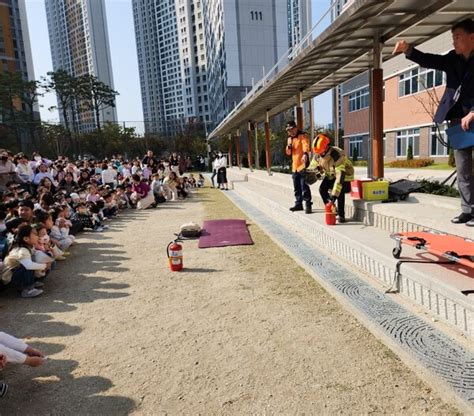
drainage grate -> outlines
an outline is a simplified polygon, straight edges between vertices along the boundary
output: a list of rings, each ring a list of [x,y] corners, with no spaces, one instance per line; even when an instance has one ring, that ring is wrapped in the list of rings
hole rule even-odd
[[[474,354],[467,350],[435,328],[413,314],[395,302],[386,295],[381,293],[341,265],[327,260],[328,256],[312,247],[310,248],[293,232],[285,229],[264,213],[256,208],[234,193],[230,193],[226,195],[237,205],[264,227],[266,231],[306,264],[323,280],[329,283],[353,305],[373,322],[389,337],[403,348],[411,353],[421,364],[435,373],[450,386],[458,396],[474,406]]]

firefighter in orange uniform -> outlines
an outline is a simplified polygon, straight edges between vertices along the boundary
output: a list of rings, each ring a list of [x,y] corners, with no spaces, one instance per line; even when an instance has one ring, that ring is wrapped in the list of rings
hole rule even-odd
[[[306,133],[299,131],[294,121],[290,121],[287,123],[286,130],[289,135],[287,143],[286,152],[287,155],[292,157],[292,174],[295,198],[295,205],[289,209],[293,212],[305,210],[306,214],[310,214],[312,211],[312,199],[310,187],[308,185],[305,181],[305,171],[310,162],[310,158],[309,154],[310,150],[310,146],[309,139]],[[303,209],[303,200],[305,202],[305,206]]]

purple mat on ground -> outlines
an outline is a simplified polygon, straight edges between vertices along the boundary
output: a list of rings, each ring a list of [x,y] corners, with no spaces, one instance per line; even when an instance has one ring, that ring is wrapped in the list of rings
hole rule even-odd
[[[250,236],[245,220],[211,220],[209,221],[204,221],[203,227],[198,247],[200,248],[221,247],[237,245],[251,245],[253,242]]]

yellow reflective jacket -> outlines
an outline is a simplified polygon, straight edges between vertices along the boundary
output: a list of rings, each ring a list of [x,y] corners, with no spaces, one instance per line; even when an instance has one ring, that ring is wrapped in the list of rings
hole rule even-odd
[[[331,146],[326,154],[322,157],[316,155],[313,159],[308,169],[318,169],[322,170],[328,179],[335,179],[332,194],[336,197],[340,195],[344,182],[349,182],[354,180],[354,168],[351,161],[340,148]]]

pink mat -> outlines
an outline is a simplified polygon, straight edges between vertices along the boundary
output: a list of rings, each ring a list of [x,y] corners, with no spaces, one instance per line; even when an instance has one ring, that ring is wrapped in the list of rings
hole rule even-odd
[[[245,220],[211,220],[209,221],[204,221],[203,227],[198,247],[200,248],[221,247],[237,245],[251,245],[253,242],[250,236]]]

